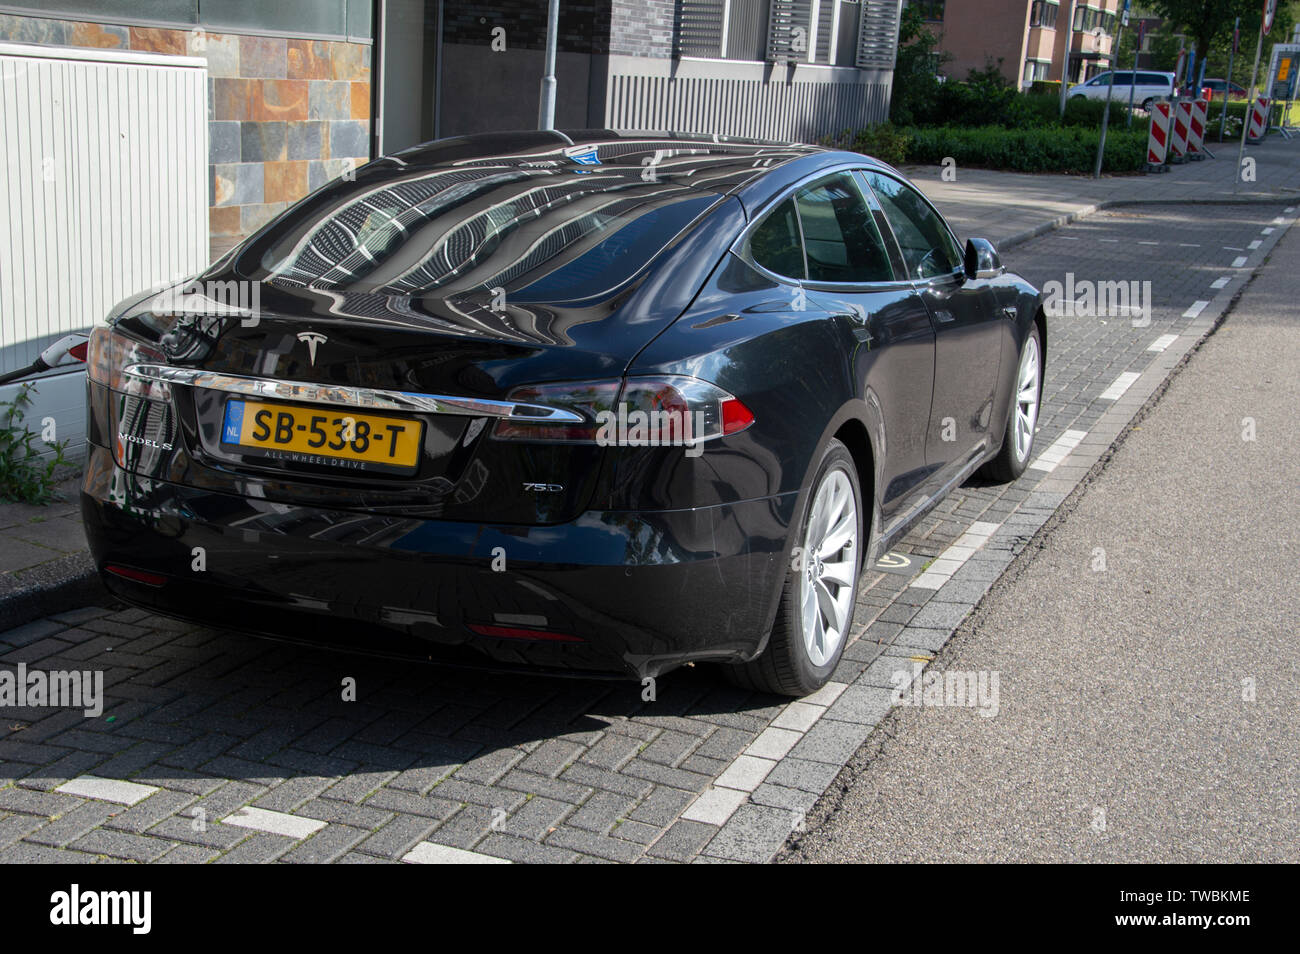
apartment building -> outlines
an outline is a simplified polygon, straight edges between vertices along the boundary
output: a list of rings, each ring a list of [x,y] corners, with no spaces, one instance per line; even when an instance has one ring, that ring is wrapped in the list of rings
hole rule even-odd
[[[1070,83],[1080,82],[1107,68],[1117,29],[1122,0],[1092,0],[1085,2],[1058,0],[909,0],[909,4],[918,8],[937,37],[942,51],[951,56],[944,71],[954,78],[964,78],[970,69],[981,69],[990,64],[997,66],[1008,81],[1027,87],[1037,80],[1061,80],[1063,73]]]

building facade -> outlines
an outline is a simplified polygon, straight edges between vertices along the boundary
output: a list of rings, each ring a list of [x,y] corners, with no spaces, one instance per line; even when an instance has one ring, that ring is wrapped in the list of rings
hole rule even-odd
[[[996,66],[1008,82],[1027,87],[1037,80],[1061,80],[1063,73],[1069,83],[1082,82],[1108,68],[1112,47],[1116,37],[1122,0],[1090,0],[1086,3],[1069,0],[924,0],[916,3],[939,42],[939,49],[950,56],[944,72],[956,79],[964,78],[970,70]]]
[[[536,127],[546,34],[547,0],[280,0],[252,5],[244,0],[33,0],[0,2],[0,40],[41,45],[108,48],[204,58],[207,63],[211,253],[220,254],[318,186],[375,156],[435,138],[487,131]],[[684,131],[808,141],[887,117],[902,0],[560,0],[555,126]]]

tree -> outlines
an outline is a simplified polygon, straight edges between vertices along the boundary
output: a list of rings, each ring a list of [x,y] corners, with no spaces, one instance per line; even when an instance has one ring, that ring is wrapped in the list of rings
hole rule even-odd
[[[924,121],[931,113],[940,82],[936,73],[951,56],[938,51],[938,40],[928,27],[916,5],[909,4],[903,11],[899,31],[899,43],[894,74],[890,118],[896,125],[909,125]]]
[[[1241,50],[1237,59],[1247,58],[1246,70],[1249,70],[1253,52],[1248,41],[1258,33],[1264,0],[1152,0],[1150,6],[1195,44],[1199,60],[1208,56],[1211,63],[1226,63],[1226,52],[1231,43],[1234,20],[1241,17]],[[1295,3],[1279,3],[1276,17],[1270,35],[1265,41],[1264,65],[1273,42],[1286,41],[1295,17]]]

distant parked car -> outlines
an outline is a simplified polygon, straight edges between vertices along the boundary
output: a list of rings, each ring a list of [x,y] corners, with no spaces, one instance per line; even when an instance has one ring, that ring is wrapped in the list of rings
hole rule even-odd
[[[1207,78],[1201,82],[1201,89],[1209,89],[1212,93],[1212,98],[1218,100],[1222,99],[1226,80],[1219,78]],[[1228,82],[1229,98],[1235,101],[1245,100],[1248,96],[1247,90],[1235,83]]]
[[[1137,71],[1115,71],[1114,76],[1114,86],[1111,95],[1113,100],[1128,103],[1132,90],[1132,102],[1148,112],[1156,101],[1172,98],[1175,88],[1175,74],[1171,72]],[[1083,84],[1070,87],[1067,94],[1070,99],[1085,99],[1106,100],[1111,73],[1107,70]]]

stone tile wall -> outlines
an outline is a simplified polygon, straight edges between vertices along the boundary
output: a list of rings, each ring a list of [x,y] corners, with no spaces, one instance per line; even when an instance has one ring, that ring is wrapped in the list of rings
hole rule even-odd
[[[370,158],[371,46],[357,43],[126,26],[0,14],[0,39],[47,45],[116,48],[207,58],[209,79],[210,249],[215,258],[307,193]]]

